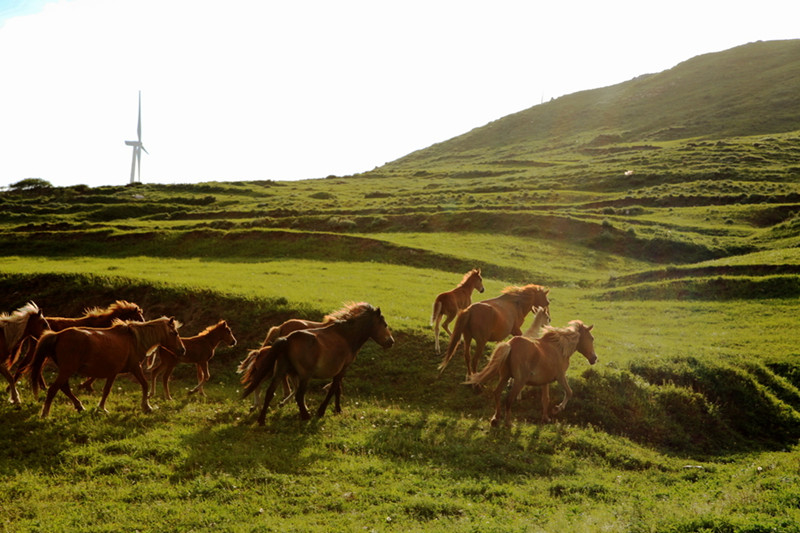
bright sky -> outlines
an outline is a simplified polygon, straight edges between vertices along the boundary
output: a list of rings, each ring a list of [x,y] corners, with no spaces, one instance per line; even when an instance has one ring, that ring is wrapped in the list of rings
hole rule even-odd
[[[136,139],[138,90],[142,91],[142,139],[149,154],[142,155],[142,182],[187,183],[215,180],[296,179],[360,173],[554,97],[626,81],[638,75],[663,71],[689,58],[759,40],[800,38],[800,4],[795,0],[761,0],[755,3],[708,0],[641,1],[501,0],[0,0],[0,188],[26,178],[42,178],[57,186],[126,184],[129,180],[132,150],[123,141]]]

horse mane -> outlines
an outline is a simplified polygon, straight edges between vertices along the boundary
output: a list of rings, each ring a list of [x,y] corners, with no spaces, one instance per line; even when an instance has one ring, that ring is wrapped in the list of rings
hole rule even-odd
[[[375,309],[371,304],[364,302],[351,302],[346,304],[343,308],[330,314],[325,317],[324,322],[341,322],[354,319],[369,311],[374,311]]]
[[[480,269],[476,268],[474,268],[468,272],[464,275],[461,281],[457,286],[457,287],[461,287],[465,285],[468,280],[474,275],[476,274],[480,274]]]
[[[533,284],[522,286],[510,286],[505,288],[501,291],[503,295],[513,298],[517,298],[523,301],[526,307],[530,307],[528,301],[532,305],[537,293],[543,293],[547,291],[544,286]]]
[[[106,308],[101,308],[97,307],[84,309],[84,317],[94,317],[110,315],[119,310],[141,311],[140,307],[134,303],[122,300],[117,300]]]
[[[543,334],[538,341],[543,344],[553,345],[561,356],[571,355],[580,339],[581,332],[581,328],[586,326],[579,320],[573,320],[568,323],[567,327],[559,328],[547,325],[542,328]]]
[[[220,320],[215,324],[213,324],[205,328],[204,330],[197,334],[197,336],[203,336],[207,335],[214,330],[218,328],[225,323],[225,320]]]
[[[0,315],[0,326],[3,330],[7,349],[12,350],[21,341],[27,326],[28,321],[31,316],[40,312],[40,310],[34,302],[29,302],[24,306],[16,310],[10,314],[4,313]]]

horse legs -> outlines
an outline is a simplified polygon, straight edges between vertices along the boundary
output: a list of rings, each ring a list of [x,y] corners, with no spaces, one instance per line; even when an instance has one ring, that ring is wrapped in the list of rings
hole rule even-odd
[[[266,412],[273,397],[280,379],[284,377],[287,371],[287,362],[280,360],[276,362],[272,379],[267,389],[264,394],[264,402],[258,418],[258,425],[265,425]]]
[[[572,390],[569,385],[566,379],[566,373],[562,376],[557,378],[558,381],[562,388],[564,388],[565,393],[562,402],[555,407],[553,411],[554,416],[564,410],[568,402],[572,396]]]
[[[151,382],[149,391],[149,395],[151,398],[155,395],[157,387],[157,379],[161,372],[164,365],[163,359],[159,359],[158,365],[154,366],[150,371],[150,378]],[[165,396],[168,396],[168,392],[165,392]],[[172,399],[167,397],[166,399]]]
[[[505,405],[506,426],[511,426],[511,407],[525,385],[525,381],[522,379],[513,379],[512,386],[506,398]]]
[[[291,387],[290,382],[289,376],[290,375],[286,374],[283,379],[283,385],[284,397],[279,403],[279,407],[281,407],[290,399],[291,399],[294,394],[294,392]]]
[[[542,411],[541,422],[546,423],[550,422],[549,413],[548,414],[549,408],[550,399],[549,392],[549,384],[544,384],[541,388],[541,405]]]
[[[189,391],[190,394],[194,393],[199,392],[205,397],[206,395],[203,389],[203,386],[205,382],[209,381],[210,377],[210,373],[208,369],[208,361],[204,361],[196,364],[197,369],[198,385]]]
[[[436,354],[438,355],[442,352],[440,351],[439,334],[439,324],[441,319],[441,315],[439,315],[434,319],[434,323],[433,325],[434,329],[435,349]]]
[[[108,396],[110,392],[116,377],[116,375],[114,375],[108,378],[107,378],[103,389],[100,401],[98,405],[98,409],[102,411],[107,413],[108,411],[105,407],[105,403]]]
[[[59,373],[53,383],[49,386],[40,416],[41,418],[45,418],[48,416],[52,402],[59,389],[63,391],[73,400],[73,403],[77,402],[75,406],[80,412],[83,408],[83,407],[70,391],[67,383],[69,378],[69,373],[60,369]],[[64,387],[66,384],[66,390]]]
[[[300,379],[297,388],[295,392],[295,400],[298,406],[300,412],[299,413],[301,420],[309,420],[311,417],[305,402],[305,395],[307,390],[308,384],[308,379]]]
[[[20,398],[17,389],[16,389],[14,377],[3,363],[0,363],[0,372],[6,379],[9,383],[10,399],[11,404],[20,404]]]
[[[164,393],[164,398],[167,400],[172,400],[169,384],[173,372],[178,360],[163,358],[159,368],[164,368],[161,374],[162,380],[162,386]]]
[[[141,405],[143,412],[147,414],[152,412],[153,410],[148,400],[148,383],[143,373],[143,371],[140,365],[133,365],[132,374],[140,384],[142,389],[142,398]]]
[[[478,367],[479,361],[483,356],[484,348],[485,350],[486,341],[482,341],[476,338],[476,349],[469,362],[468,375],[478,372]]]
[[[506,386],[507,379],[500,379],[498,383],[493,392],[494,401],[495,405],[495,411],[493,416],[490,421],[490,425],[495,428],[503,418],[502,397],[502,393]]]
[[[464,355],[466,367],[466,379],[468,380],[472,374],[471,369],[470,363],[471,359],[470,354],[470,350],[472,339],[465,331],[463,335],[464,349]]]
[[[92,377],[88,377],[88,378],[78,385],[78,388],[87,391],[85,392],[94,393],[93,384],[96,379],[96,378]]]
[[[343,378],[339,380],[337,388],[336,387],[334,412],[338,414],[341,413],[341,397],[343,389]]]
[[[318,418],[323,416],[332,397],[335,395],[335,413],[341,413],[340,400],[340,390],[342,377],[336,375],[331,383],[325,398],[318,408],[317,414]]]
[[[52,401],[61,386],[61,385],[55,382],[49,386],[47,392],[42,409],[40,416],[41,418],[45,418],[48,416]]]
[[[85,410],[84,406],[76,396],[72,392],[69,386],[69,382],[68,381],[61,385],[60,390],[72,401],[74,406],[79,413]]]

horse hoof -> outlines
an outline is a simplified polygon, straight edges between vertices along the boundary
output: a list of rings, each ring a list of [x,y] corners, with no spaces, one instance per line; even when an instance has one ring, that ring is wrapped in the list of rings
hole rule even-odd
[[[490,421],[490,426],[493,427],[497,427],[498,425],[498,420],[494,418],[493,417]]]
[[[309,413],[300,413],[300,419],[304,421],[307,421],[311,419],[311,417]]]

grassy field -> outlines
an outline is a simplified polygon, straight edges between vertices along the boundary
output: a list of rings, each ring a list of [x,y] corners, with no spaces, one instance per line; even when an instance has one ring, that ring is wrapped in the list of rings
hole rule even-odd
[[[761,43],[687,62],[665,73],[640,77],[621,85],[571,95],[500,120],[361,175],[292,182],[270,181],[112,187],[17,186],[0,192],[0,311],[9,312],[34,299],[50,316],[73,316],[121,298],[141,304],[147,318],[174,314],[188,337],[224,317],[240,341],[235,348],[220,348],[212,363],[206,398],[187,394],[196,380],[194,368],[181,364],[173,374],[172,401],[154,397],[155,413],[140,412],[138,385],[123,376],[116,381],[104,414],[93,408],[78,414],[60,393],[47,420],[37,417],[42,405],[22,383],[23,405],[0,404],[0,531],[348,531],[764,533],[800,531],[800,341],[797,316],[800,293],[800,141],[795,104],[798,42]],[[551,424],[541,424],[538,390],[526,389],[515,408],[512,428],[489,428],[490,396],[463,387],[464,363],[458,355],[440,375],[429,321],[434,296],[455,286],[470,268],[482,267],[486,292],[472,301],[496,296],[505,286],[535,283],[551,288],[551,314],[556,327],[576,318],[594,325],[597,365],[575,354],[568,375],[575,396]],[[344,381],[343,413],[301,423],[293,404],[270,410],[264,428],[257,425],[234,368],[273,326],[290,317],[320,318],[350,300],[380,305],[398,342],[387,352],[368,341]],[[313,382],[308,400],[312,408],[323,398],[323,382]],[[88,407],[99,401],[98,393],[77,392]],[[555,385],[550,402],[560,401],[562,391]]]

